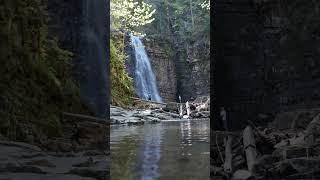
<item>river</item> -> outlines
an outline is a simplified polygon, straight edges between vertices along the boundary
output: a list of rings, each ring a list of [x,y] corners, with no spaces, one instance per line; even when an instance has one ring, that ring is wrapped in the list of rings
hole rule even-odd
[[[111,166],[111,180],[194,180],[198,179],[203,180],[210,180],[210,141],[209,143],[210,127],[209,120],[177,120],[175,121],[165,121],[155,124],[146,124],[142,126],[138,126],[116,125],[111,127],[111,157],[112,161]]]

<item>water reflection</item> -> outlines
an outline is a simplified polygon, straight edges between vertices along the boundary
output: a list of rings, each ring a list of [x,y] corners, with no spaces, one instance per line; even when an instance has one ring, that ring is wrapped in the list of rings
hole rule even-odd
[[[199,179],[204,180],[209,179],[209,120],[186,120],[184,121],[177,121],[163,122],[159,124],[147,124],[143,126],[125,126],[119,127],[115,126],[111,128],[111,153],[112,158],[111,175],[112,180],[132,179],[137,180],[152,180],[161,179],[165,180],[186,179],[184,180]]]
[[[144,147],[143,152],[143,157],[139,158],[143,159],[142,166],[142,176],[141,180],[151,180],[156,179],[159,175],[159,168],[158,163],[160,159],[161,155],[161,149],[162,128],[161,123],[159,126],[155,127],[151,127],[145,130],[143,144],[140,146]]]

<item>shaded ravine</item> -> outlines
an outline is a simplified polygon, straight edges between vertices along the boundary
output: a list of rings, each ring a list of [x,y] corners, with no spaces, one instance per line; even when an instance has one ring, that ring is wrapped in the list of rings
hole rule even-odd
[[[111,157],[112,161],[111,170],[111,179],[118,180],[126,179],[143,180],[154,180],[158,179],[163,180],[186,179],[202,179],[204,180],[209,179],[209,167],[210,162],[209,155],[209,120],[178,120],[176,121],[163,121],[157,124],[146,124],[143,126],[112,126],[111,131]]]

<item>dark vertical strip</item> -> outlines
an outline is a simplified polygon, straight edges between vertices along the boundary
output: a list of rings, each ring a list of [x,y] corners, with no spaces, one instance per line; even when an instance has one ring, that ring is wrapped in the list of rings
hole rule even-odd
[[[106,26],[105,41],[107,41],[106,51],[107,63],[107,108],[107,117],[109,123],[110,121],[110,113],[111,95],[111,76],[110,56],[110,37],[111,39],[110,32],[110,15],[111,17],[110,10],[110,0],[104,0],[107,2],[105,2],[107,7],[106,8],[106,16],[107,14],[106,21]],[[110,123],[109,124],[108,128],[107,141],[107,152],[111,152],[110,145]],[[107,180],[111,179],[110,175],[111,169],[111,165],[110,163],[108,171],[109,173],[107,176]],[[109,159],[111,159],[111,155],[109,155]]]
[[[216,125],[214,121],[214,111],[212,110],[216,109],[213,107],[215,102],[215,92],[214,87],[215,83],[214,80],[215,62],[213,47],[215,46],[213,38],[214,36],[214,22],[215,16],[214,9],[213,5],[215,1],[214,0],[210,0],[210,179],[214,179],[213,178],[211,174],[211,166],[213,163],[212,158],[213,160],[213,155],[212,148],[211,148],[213,145],[213,129],[214,129]]]

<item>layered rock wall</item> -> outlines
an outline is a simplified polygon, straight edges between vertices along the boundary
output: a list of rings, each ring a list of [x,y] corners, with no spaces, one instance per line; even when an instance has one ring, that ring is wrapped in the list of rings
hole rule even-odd
[[[210,75],[209,46],[202,42],[196,42],[192,45],[186,46],[183,42],[181,46],[176,47],[169,41],[150,38],[149,40],[144,41],[148,55],[149,55],[158,84],[161,96],[165,102],[172,101],[177,101],[179,94],[182,98],[183,103],[184,102],[196,97],[210,95]]]
[[[145,47],[146,45],[146,50],[150,59],[152,66],[154,72],[156,77],[157,83],[161,97],[164,102],[169,102],[176,101],[177,91],[177,80],[176,71],[175,67],[174,60],[168,52],[163,46],[166,44],[162,44],[157,41],[153,39],[149,39],[144,41]]]

